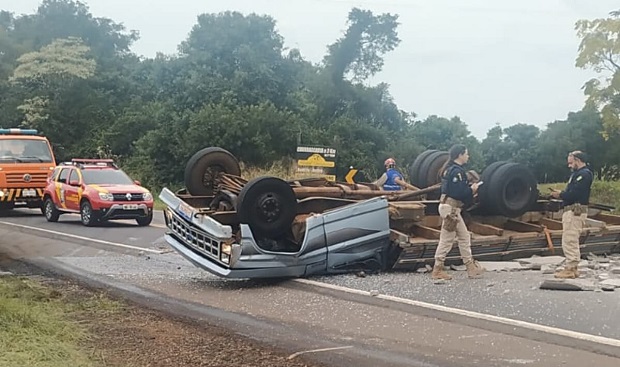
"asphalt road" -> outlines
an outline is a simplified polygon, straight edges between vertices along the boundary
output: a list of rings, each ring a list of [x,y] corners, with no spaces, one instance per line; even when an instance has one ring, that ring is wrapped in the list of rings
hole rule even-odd
[[[99,227],[86,227],[81,224],[79,215],[75,214],[65,214],[61,215],[59,221],[54,223],[48,222],[39,210],[19,209],[9,212],[0,218],[0,224],[5,223],[12,223],[23,226],[33,227],[55,232],[77,236],[87,237],[110,242],[152,249],[157,248],[169,250],[169,248],[162,238],[165,231],[165,227],[163,215],[162,211],[156,211],[151,225],[147,227],[139,227],[134,220],[124,220],[110,221]]]
[[[352,299],[340,294],[328,294],[298,287],[295,282],[273,283],[222,280],[194,267],[175,253],[168,251],[161,237],[164,232],[162,215],[157,213],[152,227],[139,227],[128,221],[97,228],[82,227],[77,216],[64,216],[59,223],[47,223],[38,211],[17,210],[10,216],[0,218],[0,250],[100,282],[108,287],[123,289],[134,295],[141,294],[149,305],[161,305],[233,328],[271,344],[282,345],[291,351],[328,350],[316,352],[317,358],[337,365],[434,366],[467,366],[471,365],[504,366],[520,365],[547,366],[553,365],[578,366],[593,362],[601,366],[618,366],[620,360],[595,353],[596,345],[579,345],[579,341],[498,325],[479,325],[459,316],[449,317],[413,307],[396,306],[366,299]],[[428,275],[395,273],[358,278],[353,275],[313,279],[326,283],[444,305],[598,335],[618,338],[620,292],[555,292],[535,290],[539,274],[515,273],[490,273],[482,280],[457,279],[448,285],[435,285],[428,281]],[[51,239],[51,232],[68,234],[83,239],[79,241]],[[85,246],[84,237],[100,241],[96,246]],[[46,232],[36,232],[30,228],[39,228]],[[106,244],[123,244],[127,247]]]

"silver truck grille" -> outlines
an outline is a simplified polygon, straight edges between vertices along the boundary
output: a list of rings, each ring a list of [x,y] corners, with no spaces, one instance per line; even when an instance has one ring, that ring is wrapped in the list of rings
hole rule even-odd
[[[190,225],[188,222],[173,211],[168,209],[170,216],[168,226],[175,235],[186,245],[187,245],[196,251],[220,262],[219,254],[220,244],[222,242],[212,238],[206,233]]]

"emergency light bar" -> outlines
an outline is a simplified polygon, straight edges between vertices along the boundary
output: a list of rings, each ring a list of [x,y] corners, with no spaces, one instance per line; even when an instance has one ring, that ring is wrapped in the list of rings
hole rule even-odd
[[[35,129],[29,129],[9,128],[0,128],[0,135],[37,135],[38,131]]]
[[[70,164],[76,166],[74,165],[86,166],[93,167],[91,166],[100,167],[109,167],[118,168],[113,159],[89,159],[77,158],[73,158]]]
[[[81,163],[112,163],[114,162],[113,159],[86,159],[78,158],[74,158],[70,161],[72,162]]]

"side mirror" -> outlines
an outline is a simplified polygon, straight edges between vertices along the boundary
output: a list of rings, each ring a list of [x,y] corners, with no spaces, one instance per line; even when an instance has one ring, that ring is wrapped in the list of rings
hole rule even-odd
[[[69,183],[70,186],[79,186],[79,181],[77,180],[71,180]]]
[[[134,180],[134,183],[139,186],[141,186],[141,182],[138,180]]]

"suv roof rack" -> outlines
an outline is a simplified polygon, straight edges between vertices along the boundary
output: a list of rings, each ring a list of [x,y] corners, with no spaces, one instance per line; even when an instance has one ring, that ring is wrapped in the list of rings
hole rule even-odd
[[[78,166],[80,168],[84,168],[85,166],[96,167],[103,167],[118,168],[113,159],[94,159],[78,158],[74,158],[69,162],[64,162],[60,165]]]

